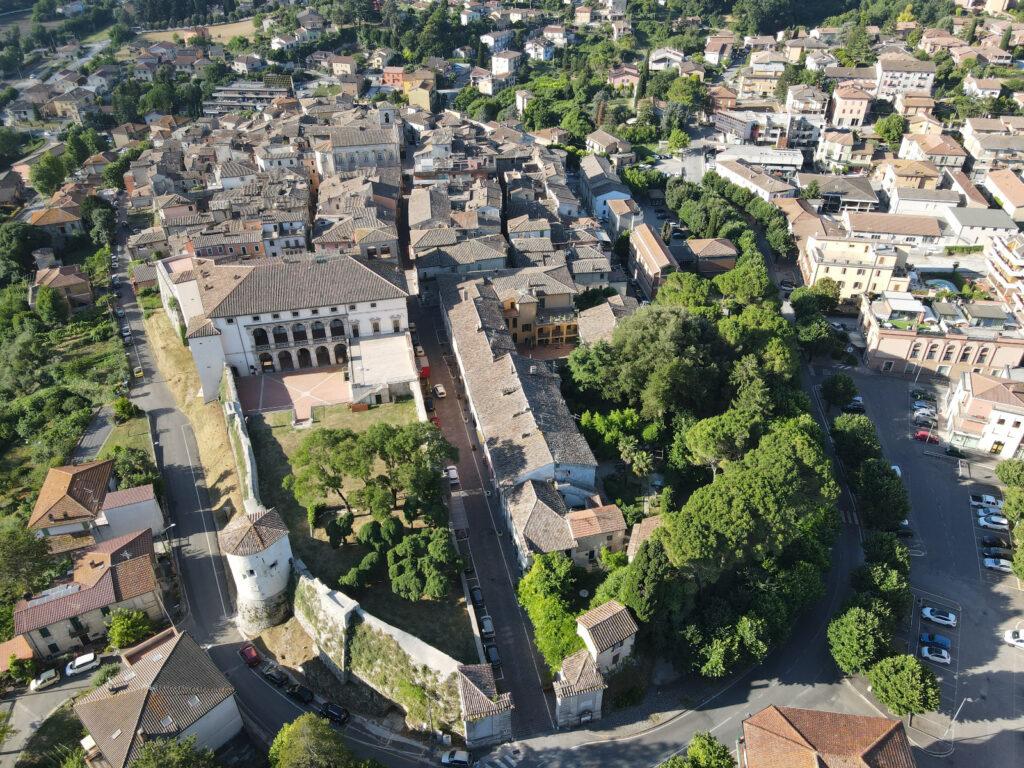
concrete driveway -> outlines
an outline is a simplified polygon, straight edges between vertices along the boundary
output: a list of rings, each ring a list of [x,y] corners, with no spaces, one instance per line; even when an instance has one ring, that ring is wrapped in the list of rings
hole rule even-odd
[[[0,750],[0,768],[12,768],[28,740],[41,723],[67,700],[90,687],[91,673],[62,679],[57,684],[38,692],[25,691],[19,695],[10,698],[6,697],[0,704],[0,711],[13,712],[11,723],[17,732],[5,742]]]

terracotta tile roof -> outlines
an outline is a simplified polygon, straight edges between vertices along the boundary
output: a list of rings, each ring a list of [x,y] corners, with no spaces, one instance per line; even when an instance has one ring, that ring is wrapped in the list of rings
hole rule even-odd
[[[76,713],[112,768],[122,768],[134,760],[145,741],[156,737],[173,738],[185,731],[235,693],[233,687],[191,637],[172,628],[121,654],[127,670],[78,701],[74,706]]]
[[[113,466],[113,459],[75,465],[68,465],[50,469],[45,479],[27,526],[36,529],[46,528],[52,525],[62,525],[93,520],[101,508],[106,494]]]
[[[559,680],[554,683],[554,689],[557,697],[561,698],[607,688],[604,680],[595,662],[586,649],[582,649],[565,658],[562,662]]]
[[[498,694],[492,668],[487,664],[479,664],[457,667],[457,677],[459,694],[463,718],[467,720],[476,720],[514,709],[510,693]]]
[[[664,268],[678,268],[676,261],[662,240],[650,225],[642,223],[630,235],[630,243],[633,247],[638,258],[646,262],[650,273],[659,274]]]
[[[34,657],[34,652],[24,635],[18,635],[12,639],[0,644],[0,674],[7,672],[9,668],[9,662],[12,655],[21,660],[26,660]]]
[[[42,210],[34,212],[30,218],[30,224],[41,227],[51,225],[68,223],[81,220],[80,216],[70,211],[60,208],[47,208]]]
[[[577,623],[587,630],[599,653],[606,650],[636,634],[638,628],[628,609],[617,601],[611,600],[577,617]]]
[[[631,531],[630,539],[627,548],[627,556],[630,561],[635,557],[642,543],[650,538],[654,531],[661,525],[662,519],[662,515],[657,515],[643,519],[634,525]]]
[[[35,271],[34,285],[47,285],[55,288],[85,285],[91,285],[87,276],[76,264],[71,266],[52,267]]]
[[[745,764],[748,768],[795,768],[799,766],[810,768],[915,768],[915,763],[902,722],[898,720],[801,709],[777,707],[773,705],[746,719],[743,724]]]
[[[595,535],[608,534],[625,531],[626,527],[623,515],[618,506],[614,504],[570,512],[565,516],[572,536],[577,539]]]
[[[266,260],[267,264],[259,266],[239,265],[216,265],[210,261],[195,258],[195,265],[202,303],[208,318],[229,317],[341,304],[403,298],[407,296],[402,275],[398,272],[385,277],[383,267],[378,271],[357,261],[348,255],[327,260],[306,260],[295,262]]]
[[[154,488],[152,484],[146,484],[141,486],[110,492],[105,496],[102,506],[102,510],[108,510],[143,502],[149,500],[155,499]]]
[[[936,217],[881,213],[860,213],[848,212],[851,233],[864,232],[882,234],[918,235],[922,236],[937,237],[941,235],[941,229]]]
[[[287,527],[275,509],[262,510],[247,512],[234,518],[218,534],[219,545],[222,553],[243,556],[251,555],[264,550],[289,533]]]
[[[738,254],[738,250],[729,239],[719,238],[701,239],[695,238],[687,241],[686,244],[694,255],[700,257],[735,256]]]
[[[1004,203],[1008,203],[1016,208],[1024,206],[1024,184],[1014,171],[1007,169],[991,170],[987,177],[986,182],[995,186],[998,196]]]
[[[22,634],[151,592],[157,589],[153,568],[153,550],[151,532],[147,529],[111,541],[79,555],[75,570],[75,581],[52,588],[29,600],[21,600],[15,606],[13,615],[16,633]]]
[[[967,374],[970,378],[970,387],[973,398],[1019,409],[1024,407],[1024,383],[992,376],[972,372]]]

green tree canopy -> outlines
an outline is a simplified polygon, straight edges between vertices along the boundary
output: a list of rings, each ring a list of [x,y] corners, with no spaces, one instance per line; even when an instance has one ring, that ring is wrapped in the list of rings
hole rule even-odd
[[[109,644],[115,648],[122,649],[132,647],[147,637],[152,633],[152,628],[149,618],[145,612],[122,609],[113,612],[106,623]]]
[[[362,761],[348,747],[343,736],[333,728],[328,721],[312,713],[305,713],[293,721],[282,726],[272,743],[269,752],[269,761],[271,768],[384,768],[373,760]]]
[[[218,768],[218,762],[209,748],[196,746],[196,736],[192,735],[185,739],[156,739],[145,742],[138,755],[131,763],[132,768]]]
[[[854,606],[835,616],[828,625],[827,636],[831,653],[839,668],[847,675],[864,673],[880,659],[891,653],[892,639],[886,620],[861,607]]]
[[[938,682],[933,672],[918,659],[909,655],[896,655],[881,660],[868,670],[868,678],[872,686],[872,691],[878,700],[894,714],[901,717],[908,714],[922,714],[937,710],[941,700],[941,693]]]
[[[882,459],[882,448],[873,423],[868,417],[862,414],[840,414],[833,422],[832,435],[838,455],[851,470],[855,470],[865,459]]]
[[[69,316],[69,307],[63,295],[55,289],[48,285],[41,285],[36,288],[36,303],[35,310],[42,321],[48,325],[53,326],[66,322]]]
[[[849,404],[858,393],[857,387],[852,377],[844,373],[829,375],[822,383],[821,388],[822,395],[829,405],[841,407]]]
[[[884,530],[894,530],[910,511],[910,505],[906,490],[900,478],[888,462],[882,459],[869,458],[865,460],[853,475],[853,485],[859,508],[869,526]]]
[[[907,119],[898,113],[894,112],[889,115],[879,120],[875,124],[874,129],[877,134],[891,146],[898,146],[902,140],[902,136],[907,132],[908,124]]]

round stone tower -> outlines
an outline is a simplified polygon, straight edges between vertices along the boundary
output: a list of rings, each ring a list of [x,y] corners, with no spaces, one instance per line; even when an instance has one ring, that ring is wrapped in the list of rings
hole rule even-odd
[[[250,499],[246,499],[246,512],[234,518],[218,535],[221,552],[226,558],[236,586],[237,598],[237,623],[243,635],[252,636],[283,621],[289,612],[288,587],[292,564],[292,554],[286,525],[275,509],[268,510]]]

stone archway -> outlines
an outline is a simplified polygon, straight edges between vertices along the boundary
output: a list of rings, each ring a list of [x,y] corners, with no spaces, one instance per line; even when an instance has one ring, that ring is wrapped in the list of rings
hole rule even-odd
[[[316,360],[316,364],[318,367],[331,365],[330,353],[324,345],[316,348],[315,352]]]
[[[298,366],[300,369],[313,367],[312,358],[311,354],[308,348],[300,348],[298,351]]]
[[[311,337],[315,340],[321,340],[326,338],[326,330],[324,324],[320,321],[314,321],[311,326]]]
[[[335,363],[340,365],[347,363],[347,347],[343,344],[337,344],[334,348]]]
[[[263,372],[273,372],[275,369],[273,357],[270,353],[264,351],[259,357],[260,370]]]
[[[333,319],[330,324],[330,332],[332,338],[344,338],[345,336],[344,322],[339,319]]]
[[[258,347],[269,345],[269,338],[265,329],[261,328],[257,328],[253,330],[253,336],[254,344]]]
[[[288,344],[290,341],[286,328],[281,325],[274,327],[272,333],[275,344]]]
[[[278,356],[280,368],[283,371],[295,370],[295,367],[291,353],[288,351],[281,351]]]
[[[295,323],[292,328],[292,336],[295,342],[305,342],[307,339],[307,333],[305,325],[301,323]]]

